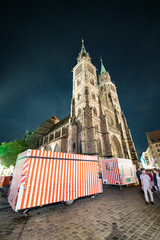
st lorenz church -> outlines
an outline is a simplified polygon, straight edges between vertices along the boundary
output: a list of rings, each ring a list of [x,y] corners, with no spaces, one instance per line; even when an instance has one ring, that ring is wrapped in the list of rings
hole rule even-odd
[[[26,134],[27,138],[34,142],[34,148],[44,150],[59,152],[65,152],[92,155],[97,155],[100,159],[109,157],[126,158],[132,159],[136,165],[138,158],[132,138],[130,130],[128,127],[124,114],[121,109],[115,84],[111,80],[109,73],[105,69],[105,68],[101,59],[101,71],[97,80],[96,67],[91,62],[91,58],[85,48],[83,40],[82,42],[82,47],[77,59],[77,63],[73,70],[73,86],[70,115],[60,121],[55,115],[29,134]]]

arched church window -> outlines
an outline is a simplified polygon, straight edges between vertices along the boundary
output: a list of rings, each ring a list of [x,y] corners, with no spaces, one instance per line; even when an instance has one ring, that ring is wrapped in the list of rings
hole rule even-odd
[[[114,157],[123,158],[123,154],[120,142],[116,136],[112,136],[111,139],[111,144],[112,154]]]

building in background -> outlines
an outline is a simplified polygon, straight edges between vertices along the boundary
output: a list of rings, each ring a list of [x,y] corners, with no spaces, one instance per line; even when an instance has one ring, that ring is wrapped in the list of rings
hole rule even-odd
[[[143,168],[147,169],[151,169],[155,168],[155,164],[153,159],[149,146],[146,151],[147,152],[143,152],[140,159],[141,163]]]
[[[155,167],[159,167],[160,169],[160,130],[155,130],[157,131],[147,132],[146,134],[149,147],[150,151],[149,149],[150,153],[149,154],[152,160],[152,162],[154,162]]]
[[[127,158],[132,159],[136,165],[138,158],[132,138],[130,130],[128,127],[125,116],[121,109],[115,84],[111,80],[110,74],[105,68],[101,59],[101,70],[99,75],[97,78],[97,72],[96,67],[92,64],[90,56],[86,49],[82,40],[82,47],[77,59],[77,63],[73,70],[73,86],[70,115],[65,118],[61,121],[58,118],[54,116],[48,120],[35,130],[27,137],[34,139],[35,144],[35,148],[61,152],[77,153],[82,154],[98,155],[99,159],[106,157],[110,157]]]

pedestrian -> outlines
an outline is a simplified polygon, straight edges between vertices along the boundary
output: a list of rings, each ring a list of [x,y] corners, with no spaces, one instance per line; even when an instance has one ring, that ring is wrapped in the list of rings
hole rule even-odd
[[[151,172],[152,171],[146,170],[146,174],[149,175],[151,181],[152,187],[154,186],[153,175]]]
[[[141,169],[140,167],[139,167],[136,172],[136,173],[140,187],[141,187],[141,182],[140,175],[142,174]]]
[[[153,169],[154,174],[153,177],[154,182],[154,186],[157,191],[159,190],[160,192],[160,173],[157,169]]]
[[[141,182],[141,186],[144,192],[144,195],[146,203],[147,205],[149,202],[148,194],[149,192],[151,203],[152,204],[154,204],[154,201],[152,191],[151,192],[152,187],[150,178],[146,173],[145,169],[143,169],[145,168],[141,169],[142,173],[140,176]]]

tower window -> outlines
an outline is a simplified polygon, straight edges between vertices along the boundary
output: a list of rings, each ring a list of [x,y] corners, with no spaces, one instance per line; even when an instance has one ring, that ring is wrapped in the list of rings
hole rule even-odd
[[[79,92],[78,95],[77,99],[80,100],[81,96],[81,94]]]
[[[81,113],[81,109],[79,107],[78,111],[78,115],[82,114]]]
[[[75,73],[75,77],[76,76],[82,71],[82,65],[81,65],[76,69]]]
[[[94,93],[92,93],[92,97],[95,101],[96,98]]]
[[[97,110],[94,106],[93,111],[94,115],[97,115]]]
[[[98,130],[98,125],[95,125],[95,129]]]
[[[81,82],[78,78],[77,83],[77,88],[81,83]]]
[[[94,80],[92,79],[91,78],[90,82],[94,87]]]
[[[88,71],[94,75],[94,70],[88,63]]]

